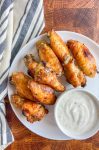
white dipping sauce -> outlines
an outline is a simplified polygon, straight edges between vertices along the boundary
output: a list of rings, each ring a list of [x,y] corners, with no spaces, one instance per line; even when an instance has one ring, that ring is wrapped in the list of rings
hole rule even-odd
[[[99,118],[98,119],[99,115],[97,104],[95,99],[94,101],[94,97],[85,92],[77,91],[73,91],[71,92],[67,92],[60,100],[57,105],[56,114],[56,119],[58,124],[64,132],[72,133],[74,135],[80,135],[92,129],[95,125]]]

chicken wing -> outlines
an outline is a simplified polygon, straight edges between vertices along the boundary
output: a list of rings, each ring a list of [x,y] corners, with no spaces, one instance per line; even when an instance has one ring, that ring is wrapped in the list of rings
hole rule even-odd
[[[31,91],[33,95],[37,100],[43,104],[51,105],[55,103],[56,99],[56,97],[54,93],[54,90],[46,85],[40,84],[32,80],[31,79],[28,83],[28,87]]]
[[[65,75],[67,82],[68,82],[74,86],[75,87],[80,86],[84,87],[86,83],[86,81],[85,77],[83,73],[74,62],[74,61],[71,57],[71,59],[68,63],[64,63],[63,67],[64,65],[64,69]]]
[[[27,84],[28,86],[28,82],[31,78],[24,74],[25,73],[19,72],[15,72],[15,74],[14,72],[10,78],[10,82],[14,85],[19,96],[20,96],[27,99],[32,100],[34,99],[30,90],[29,88],[28,90]]]
[[[13,94],[11,97],[11,102],[18,108],[22,109],[22,107],[24,103],[25,101],[26,103],[26,99],[25,99],[21,97],[17,94]],[[27,101],[29,101],[28,99]]]
[[[72,57],[70,52],[68,48],[59,35],[53,30],[51,31],[49,31],[48,34],[50,39],[50,43],[53,50],[59,59],[63,64],[63,66],[65,74],[66,80],[75,87],[80,86],[84,86],[86,84],[86,80],[84,75],[83,73],[74,62],[73,57]]]
[[[28,54],[30,55],[26,55],[24,58],[25,63],[28,69],[29,74],[33,77],[35,81],[39,82],[39,83],[48,85],[57,91],[60,91],[61,92],[65,90],[65,88],[59,81],[55,73],[53,72],[47,67],[40,63],[37,63],[33,58],[32,54]]]
[[[27,121],[29,121],[30,123],[34,123],[33,122],[42,120],[44,117],[48,112],[47,108],[46,110],[44,106],[38,103],[24,99],[19,96],[20,95],[15,94],[13,95],[12,95],[11,99],[12,103],[14,103],[17,107],[21,109],[23,114],[27,119]]]
[[[70,49],[73,55],[73,56],[75,59],[77,63],[85,75],[89,76],[90,77],[94,77],[96,73],[96,63],[95,59],[91,53],[90,52],[88,48],[83,44],[77,41],[73,40],[69,40],[67,43],[67,45]]]
[[[68,55],[70,55],[68,48],[64,42],[58,34],[53,30],[52,30],[48,32],[48,35],[50,40],[50,44],[52,49],[58,58],[61,62],[65,62],[64,61]]]
[[[38,41],[36,45],[39,52],[39,56],[41,60],[41,61],[45,62],[47,66],[53,70],[57,75],[61,76],[63,72],[63,70],[62,66],[59,61],[57,57],[51,48],[46,42],[42,41]]]

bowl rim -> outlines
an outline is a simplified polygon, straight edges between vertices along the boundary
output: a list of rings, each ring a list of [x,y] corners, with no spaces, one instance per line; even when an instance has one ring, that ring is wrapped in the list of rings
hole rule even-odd
[[[89,138],[96,134],[99,130],[99,126],[94,132],[93,129],[94,129],[93,127],[91,131],[90,129],[90,135],[88,136],[84,135],[86,136],[83,135],[86,133],[82,134],[84,137],[82,139],[80,135],[74,135],[70,136],[72,135],[63,131],[62,126],[61,128],[58,122],[57,123],[56,115],[57,105],[59,101],[60,101],[62,96],[69,92],[71,92],[80,91],[89,95],[94,98],[97,103],[99,103],[99,99],[93,94],[87,90],[81,88],[77,88],[75,89],[70,89],[66,91],[63,92],[57,99],[56,103],[55,104],[54,111],[54,115],[56,123],[59,129],[66,135],[73,139],[80,140],[84,140]],[[97,121],[97,125],[98,123],[99,121]],[[99,105],[98,106],[99,108]]]

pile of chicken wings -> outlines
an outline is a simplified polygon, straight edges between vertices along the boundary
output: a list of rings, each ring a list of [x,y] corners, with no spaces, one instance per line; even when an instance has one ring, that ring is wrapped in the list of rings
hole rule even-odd
[[[16,107],[20,108],[22,110],[22,114],[26,117],[29,122],[33,123],[33,122],[41,120],[48,112],[48,110],[44,107],[47,105],[52,105],[55,103],[56,99],[55,91],[60,92],[62,92],[66,90],[63,84],[60,82],[59,77],[63,75],[66,77],[66,81],[72,85],[73,87],[77,87],[79,86],[84,87],[86,84],[86,76],[93,77],[95,76],[96,72],[96,63],[95,59],[87,47],[83,44],[75,40],[70,40],[65,43],[64,42],[60,36],[53,30],[52,30],[47,33],[50,43],[50,44],[45,41],[38,41],[36,44],[37,51],[40,58],[40,62],[37,62],[32,54],[29,54],[24,57],[24,61],[25,65],[27,68],[27,75],[22,72],[14,72],[10,77],[10,83],[14,86],[16,90],[15,94],[12,95],[11,98],[12,103],[14,103]]]

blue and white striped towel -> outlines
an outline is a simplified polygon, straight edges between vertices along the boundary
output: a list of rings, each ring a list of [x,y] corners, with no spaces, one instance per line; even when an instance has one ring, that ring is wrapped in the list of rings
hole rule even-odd
[[[14,139],[10,130],[6,122],[5,115],[5,110],[3,98],[7,95],[7,85],[8,75],[10,64],[10,62],[12,62],[16,54],[17,54],[21,47],[22,47],[30,40],[34,37],[35,37],[39,34],[40,34],[44,26],[44,19],[43,4],[43,0],[0,0],[0,133],[0,150],[7,146],[10,143],[14,141]]]

